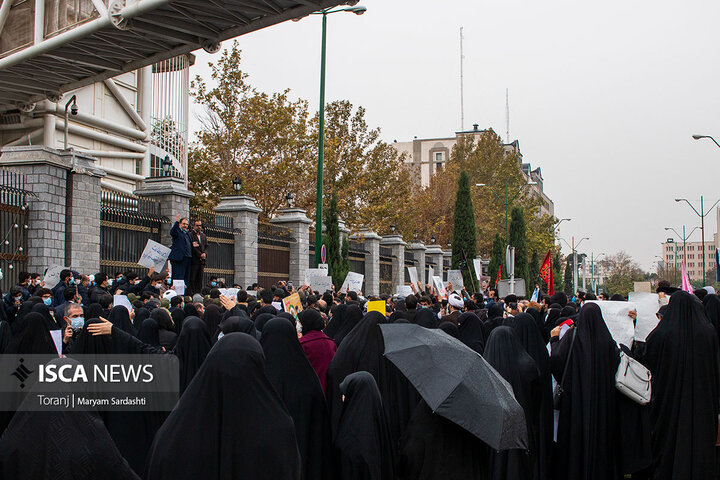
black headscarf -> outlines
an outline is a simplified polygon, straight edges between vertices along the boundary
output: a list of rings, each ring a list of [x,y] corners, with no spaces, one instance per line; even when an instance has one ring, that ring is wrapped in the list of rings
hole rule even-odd
[[[484,323],[485,331],[485,338],[488,338],[493,329],[499,326],[501,326],[504,320],[504,310],[501,304],[497,303],[493,303],[488,309],[487,315],[487,319]]]
[[[139,330],[138,335],[138,339],[144,343],[158,347],[160,346],[159,333],[159,326],[157,322],[153,318],[149,318],[144,320]]]
[[[458,317],[458,321],[459,339],[469,347],[482,356],[485,344],[484,333],[484,327],[482,322],[476,314],[472,312],[465,312]]]
[[[537,329],[545,345],[549,342],[550,337],[550,333],[545,329],[544,323],[544,319],[542,313],[537,309],[533,307],[530,307],[526,309],[525,313],[528,313],[533,319],[535,323]]]
[[[528,436],[528,453],[522,450],[514,449],[498,452],[491,452],[489,457],[491,478],[498,480],[508,478],[539,478],[537,458],[538,440],[538,427],[539,411],[537,399],[539,395],[539,372],[534,362],[519,342],[511,328],[505,325],[494,328],[488,339],[484,355],[485,360],[511,385],[516,399],[524,410]]]
[[[297,480],[301,478],[300,462],[293,421],[274,388],[266,376],[263,351],[259,343],[252,337],[238,333],[230,333],[217,342],[176,406],[155,437],[149,457],[145,480],[191,480],[202,479],[223,480],[242,479],[265,480]]]
[[[413,319],[413,323],[417,324],[426,328],[435,328],[438,326],[439,320],[436,313],[432,309],[428,308],[421,308],[417,310]]]
[[[713,326],[720,340],[720,297],[716,294],[707,294],[703,300],[704,309],[707,317]]]
[[[222,314],[219,307],[213,304],[210,304],[205,307],[205,310],[202,317],[207,326],[208,331],[212,334],[217,331],[219,325],[222,318]]]
[[[213,341],[217,341],[220,333],[226,334],[235,332],[246,333],[256,339],[260,339],[260,335],[256,329],[254,323],[245,312],[240,311],[240,315],[226,318],[221,321],[215,334],[212,339]]]
[[[458,326],[451,322],[446,321],[439,324],[438,328],[446,333],[451,336],[459,339],[459,331]]]
[[[186,316],[184,311],[180,308],[176,308],[175,310],[171,312],[171,316],[174,327],[175,332],[179,334],[182,328],[182,324]]]
[[[362,312],[358,306],[354,304],[341,304],[332,308],[332,317],[324,331],[327,336],[333,339],[338,346],[347,335],[360,321],[363,317]]]
[[[393,450],[385,412],[377,385],[372,375],[364,371],[359,371],[347,376],[339,386],[341,394],[345,396],[334,444],[339,453],[340,478],[344,480],[393,480]]]
[[[207,331],[205,323],[196,316],[192,316],[186,318],[174,349],[174,353],[178,357],[180,365],[180,393],[184,392],[204,361],[211,347],[210,337]]]
[[[651,412],[653,464],[654,477],[660,480],[684,478],[707,480],[716,478],[715,449],[719,400],[718,369],[718,341],[716,331],[707,318],[700,302],[694,295],[680,291],[671,295],[667,310],[655,329],[647,336],[647,350],[644,361],[652,373],[652,393]]]
[[[11,354],[28,354],[59,355],[49,330],[56,330],[57,328],[52,320],[49,320],[40,313],[36,312],[31,312],[24,317],[25,328],[16,336],[12,338],[7,347],[6,353]]]
[[[619,361],[619,352],[602,316],[599,306],[594,303],[588,303],[582,308],[576,323],[576,337],[571,354],[560,407],[557,438],[559,451],[564,452],[564,461],[555,462],[557,479],[574,480],[580,478],[616,478],[618,474],[617,443],[619,432],[617,422],[615,377]],[[552,341],[551,370],[555,379],[560,382],[574,332],[571,328],[560,341]]]
[[[260,313],[254,320],[254,326],[257,331],[262,332],[264,327],[265,323],[269,320],[276,317],[276,315],[271,313]]]
[[[13,335],[17,335],[26,327],[25,318],[31,312],[34,305],[43,301],[38,297],[31,297],[28,301],[23,302],[11,326]]]
[[[187,302],[184,307],[183,311],[185,314],[185,318],[187,318],[191,316],[198,317],[199,317],[197,309],[194,304]]]
[[[540,373],[539,384],[538,440],[537,453],[538,459],[539,479],[549,478],[551,473],[550,468],[552,448],[554,423],[553,408],[552,376],[550,368],[550,360],[546,345],[538,332],[534,319],[528,314],[522,313],[514,317],[510,317],[505,320],[505,325],[510,326],[521,345],[533,360]]]
[[[294,421],[296,436],[302,462],[303,479],[332,479],[332,468],[330,426],[326,402],[318,379],[299,343],[295,327],[285,319],[273,318],[266,323],[262,334],[261,343],[266,359],[266,375],[283,401]],[[310,311],[305,309],[300,315]]]
[[[128,310],[123,306],[114,306],[111,310],[108,320],[116,327],[132,335],[137,336],[137,330],[134,326],[130,320]]]
[[[32,312],[36,313],[40,313],[46,320],[49,327],[53,330],[57,329],[61,329],[65,327],[65,322],[62,318],[57,320],[53,318],[48,307],[43,303],[36,303],[32,308]],[[59,322],[62,321],[62,323]]]
[[[6,321],[0,321],[0,354],[5,353],[12,336],[12,330],[9,323]]]
[[[557,325],[560,318],[561,309],[550,307],[548,311],[544,324],[544,331],[545,333],[543,339],[546,335],[549,338],[551,332]]]
[[[99,303],[91,303],[87,308],[85,314],[85,318],[89,319],[94,318],[101,318],[104,314],[104,310]]]
[[[150,317],[150,311],[144,307],[136,309],[134,318],[133,319],[133,325],[138,332],[144,320]]]
[[[375,378],[383,399],[383,404],[388,413],[389,425],[393,447],[397,449],[398,441],[420,399],[416,390],[395,366],[384,357],[384,341],[379,326],[386,319],[381,313],[373,311],[366,314],[361,321],[344,339],[338,348],[328,368],[326,394],[330,411],[333,432],[337,432],[342,406],[340,384],[348,375],[360,371],[367,371]]]
[[[35,411],[30,402],[37,402],[34,395],[28,395],[0,440],[0,464],[2,468],[0,475],[4,480],[45,480],[49,478],[56,480],[93,480],[97,479],[120,480],[139,480],[120,453],[99,416],[93,411],[72,410],[50,411]],[[76,362],[67,358],[57,358],[50,363],[62,365]]]
[[[305,310],[298,315],[298,320],[302,326],[302,330],[303,334],[309,333],[311,331],[321,331],[324,327],[324,321],[322,315],[316,310],[311,308]]]

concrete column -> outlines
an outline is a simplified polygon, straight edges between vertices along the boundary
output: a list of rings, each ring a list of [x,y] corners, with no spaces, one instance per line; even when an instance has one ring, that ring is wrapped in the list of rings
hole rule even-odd
[[[434,269],[435,275],[442,276],[443,254],[442,248],[438,245],[429,245],[426,249],[426,257],[429,262],[435,264]],[[432,284],[431,279],[424,279],[428,283]]]
[[[3,147],[0,159],[0,165],[9,166],[25,175],[25,188],[37,195],[37,199],[29,198],[28,227],[28,244],[24,246],[28,259],[28,271],[41,272],[50,265],[69,266],[84,273],[96,273],[99,269],[100,211],[100,179],[106,174],[95,166],[95,158],[39,146]]]
[[[302,285],[305,278],[305,273],[308,267],[309,249],[309,227],[313,222],[307,216],[305,210],[298,208],[288,208],[279,210],[277,217],[270,220],[271,223],[281,225],[291,229],[296,242],[290,245],[290,258],[289,279],[296,285]]]
[[[380,245],[391,248],[392,256],[393,254],[392,269],[392,282],[393,292],[397,286],[405,284],[404,280],[405,258],[405,247],[407,243],[403,241],[401,236],[397,234],[383,236],[380,242]]]
[[[425,280],[426,250],[425,243],[419,242],[410,244],[408,248],[413,254],[416,261],[416,269],[418,274],[418,278],[424,286]]]
[[[351,237],[363,241],[365,253],[365,274],[364,283],[365,281],[364,292],[366,297],[379,295],[380,289],[380,252],[379,252],[381,237],[375,232],[368,230],[364,230]]]
[[[172,240],[170,236],[170,231],[178,214],[185,218],[189,217],[189,204],[190,198],[194,196],[193,192],[187,190],[184,180],[172,177],[157,177],[145,179],[141,188],[134,191],[134,195],[153,198],[160,204],[160,215],[167,217],[171,222],[161,224],[161,244],[171,245]]]
[[[235,281],[242,286],[246,287],[258,281],[258,261],[259,257],[258,244],[258,215],[261,210],[255,203],[255,199],[249,196],[234,196],[222,197],[219,205],[215,208],[215,212],[226,214],[233,218],[233,227],[241,230],[240,234],[235,236],[234,257]]]

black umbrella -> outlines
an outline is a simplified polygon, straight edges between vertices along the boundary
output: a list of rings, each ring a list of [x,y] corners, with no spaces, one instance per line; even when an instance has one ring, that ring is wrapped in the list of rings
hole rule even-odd
[[[402,371],[434,412],[448,419],[472,433],[496,450],[502,450],[518,448],[527,449],[527,432],[524,411],[515,398],[511,386],[478,354],[460,341],[437,329],[429,329],[413,324],[380,324],[384,340],[386,357]]]

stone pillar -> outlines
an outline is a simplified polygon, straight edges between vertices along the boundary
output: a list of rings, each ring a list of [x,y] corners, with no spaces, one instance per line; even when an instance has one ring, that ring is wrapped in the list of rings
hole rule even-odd
[[[28,245],[23,246],[28,258],[28,270],[40,273],[50,265],[69,266],[83,273],[96,273],[100,267],[100,179],[106,174],[95,165],[95,159],[72,151],[62,151],[40,146],[3,147],[0,165],[8,166],[25,175],[25,189],[34,192],[38,198],[29,198],[28,227]]]
[[[434,264],[434,269],[435,275],[442,276],[443,255],[443,251],[439,245],[429,245],[426,249],[426,257],[428,261]],[[431,280],[426,278],[426,282],[432,284]]]
[[[282,225],[291,229],[296,240],[296,242],[290,245],[290,259],[289,278],[295,285],[299,286],[303,284],[305,279],[305,273],[308,267],[309,249],[309,227],[313,222],[306,215],[306,211],[299,208],[288,208],[279,210],[277,217],[270,220],[272,224]]]
[[[347,227],[344,221],[339,219],[338,222],[339,229],[340,233],[340,239],[341,247],[344,238],[349,238],[350,229],[348,228]]]
[[[449,266],[451,264],[450,262],[452,255],[452,251],[450,250],[443,250],[443,265],[445,264],[445,260],[449,260],[448,261]],[[447,282],[447,279],[444,275],[443,277],[443,281]]]
[[[405,258],[405,250],[406,242],[403,241],[401,236],[397,234],[387,235],[382,237],[380,244],[382,246],[390,247],[393,256],[392,265],[392,284],[393,292],[397,286],[405,284],[404,280]]]
[[[173,177],[155,177],[145,179],[141,188],[134,191],[134,195],[153,198],[160,204],[160,215],[167,217],[171,222],[161,224],[161,243],[171,245],[170,229],[172,228],[178,214],[185,218],[189,217],[189,199],[195,195],[186,188],[185,181],[181,179]]]
[[[235,235],[234,255],[235,281],[244,288],[258,281],[258,260],[259,256],[258,245],[258,215],[261,210],[256,204],[254,198],[242,195],[243,196],[234,196],[222,197],[219,205],[215,208],[215,212],[226,214],[233,218],[233,227],[241,230],[239,235]]]
[[[382,237],[370,230],[364,230],[353,236],[351,238],[362,240],[364,244],[364,249],[367,253],[365,255],[364,293],[366,297],[379,295],[380,289],[380,254],[379,250]]]
[[[425,281],[426,250],[425,243],[419,242],[410,244],[408,248],[413,254],[416,261],[416,267],[418,278],[424,287]]]

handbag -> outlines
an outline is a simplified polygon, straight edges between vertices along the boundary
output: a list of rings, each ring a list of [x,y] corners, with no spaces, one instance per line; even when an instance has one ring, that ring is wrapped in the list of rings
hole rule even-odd
[[[555,410],[559,410],[562,396],[564,392],[563,386],[564,382],[567,372],[574,343],[576,335],[576,328],[573,328],[573,336],[571,340],[570,348],[568,352],[562,376],[560,382],[556,384],[553,394],[553,407]]]
[[[621,350],[620,355],[620,361],[615,379],[617,389],[623,394],[638,404],[645,405],[649,403],[651,399],[651,372],[643,365],[625,352]]]

